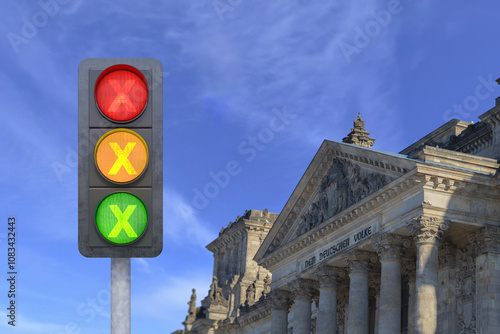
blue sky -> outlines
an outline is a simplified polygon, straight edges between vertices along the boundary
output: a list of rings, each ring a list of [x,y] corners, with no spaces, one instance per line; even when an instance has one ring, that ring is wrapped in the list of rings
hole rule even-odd
[[[207,294],[212,274],[213,256],[204,248],[222,228],[247,209],[280,211],[324,139],[340,141],[349,131],[359,111],[379,150],[398,152],[452,118],[477,122],[477,116],[493,107],[500,88],[491,82],[500,77],[498,33],[498,1],[466,2],[447,1],[388,1],[344,2],[300,0],[280,1],[245,0],[113,1],[51,0],[31,1],[4,1],[0,6],[0,97],[2,121],[1,144],[0,260],[0,333],[109,333],[109,259],[88,259],[80,255],[77,245],[77,68],[82,59],[93,57],[153,57],[163,62],[164,74],[164,250],[156,259],[132,259],[132,330],[136,333],[169,333],[182,327],[192,287],[197,289],[198,302]],[[7,325],[6,240],[7,216],[18,217],[18,326],[14,329]],[[202,194],[215,175],[237,162],[239,170],[205,202],[195,196],[199,190]]]

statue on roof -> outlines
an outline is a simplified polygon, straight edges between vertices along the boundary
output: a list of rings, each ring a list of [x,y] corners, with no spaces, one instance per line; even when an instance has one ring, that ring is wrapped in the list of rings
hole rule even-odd
[[[351,132],[347,136],[343,138],[342,142],[369,148],[373,146],[375,139],[369,137],[369,133],[364,129],[365,123],[361,117],[359,112],[358,117],[354,121],[354,128],[351,128]]]
[[[356,120],[354,120],[354,127],[355,129],[359,129],[364,130],[365,123],[363,119],[361,117],[359,112],[358,111],[358,116]]]
[[[188,315],[186,317],[185,322],[182,323],[188,328],[191,329],[193,323],[196,319],[196,296],[195,289],[192,289],[192,294],[189,302],[188,303],[189,307],[188,311]]]
[[[189,302],[188,303],[189,307],[188,312],[188,318],[191,319],[196,317],[196,301],[197,295],[196,297],[195,289],[192,289],[192,294]]]

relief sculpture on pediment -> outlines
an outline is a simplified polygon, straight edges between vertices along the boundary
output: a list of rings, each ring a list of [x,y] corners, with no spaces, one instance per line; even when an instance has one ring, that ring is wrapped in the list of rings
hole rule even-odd
[[[301,235],[359,201],[374,192],[386,185],[390,180],[384,175],[366,171],[362,169],[357,165],[345,159],[335,158],[327,174],[323,178],[320,186],[317,200],[313,203],[308,211],[302,216],[302,220],[296,232],[296,236]]]

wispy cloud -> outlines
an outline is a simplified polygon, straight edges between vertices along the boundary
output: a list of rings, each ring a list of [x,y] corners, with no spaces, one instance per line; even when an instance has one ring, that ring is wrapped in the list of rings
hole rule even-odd
[[[132,265],[138,264],[138,268],[137,269],[142,272],[147,274],[151,274],[152,273],[152,269],[150,264],[147,259],[141,258],[135,258],[131,260],[133,261],[132,262],[131,266]]]
[[[210,224],[209,224],[199,217],[197,212],[182,196],[171,189],[164,189],[164,210],[163,214],[165,222],[164,225],[164,234],[166,238],[178,244],[182,244],[189,243],[199,245],[205,245],[212,241],[216,236],[215,232],[209,228]]]
[[[196,289],[197,299],[197,306],[201,306],[201,301],[208,293],[211,281],[211,277],[201,272],[190,271],[186,276],[178,277],[162,277],[160,282],[152,288],[146,290],[133,296],[133,313],[139,316],[163,321],[167,326],[167,332],[169,332],[182,327],[181,323],[187,314],[188,307],[187,303],[190,299],[193,288]]]
[[[198,85],[192,88],[192,97],[198,98],[198,110],[233,123],[249,132],[261,126],[268,117],[268,111],[278,105],[286,105],[301,117],[288,132],[287,141],[306,141],[316,147],[323,139],[340,139],[350,129],[340,128],[341,124],[356,117],[358,111],[372,119],[372,128],[381,127],[381,119],[385,119],[384,128],[392,127],[386,120],[393,120],[396,124],[397,107],[389,101],[397,83],[397,72],[389,70],[390,64],[394,64],[397,57],[397,39],[403,18],[397,15],[392,18],[391,24],[383,29],[351,64],[347,65],[339,45],[342,41],[351,40],[355,37],[355,27],[364,25],[374,19],[373,12],[386,9],[387,4],[374,1],[366,3],[329,3],[308,1],[274,2],[255,1],[241,3],[222,22],[212,6],[192,6],[182,19],[193,28],[179,31],[168,30],[167,38],[181,44],[183,57],[190,64],[198,77]],[[327,122],[317,122],[329,111],[332,118]],[[401,2],[404,11],[411,2]],[[352,101],[371,101],[360,105]],[[336,138],[331,134],[344,132]]]

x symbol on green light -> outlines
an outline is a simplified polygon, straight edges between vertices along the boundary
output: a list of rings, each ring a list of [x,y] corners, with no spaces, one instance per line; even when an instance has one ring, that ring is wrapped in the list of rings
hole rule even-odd
[[[126,209],[122,214],[122,212],[117,205],[109,205],[110,209],[118,220],[115,226],[109,234],[108,237],[117,237],[123,228],[129,237],[137,237],[137,235],[131,226],[128,220],[132,214],[136,207],[136,205],[128,205]]]

